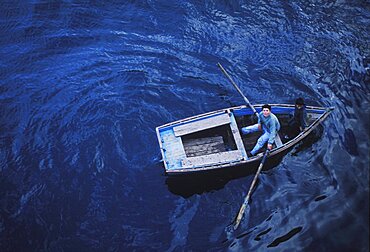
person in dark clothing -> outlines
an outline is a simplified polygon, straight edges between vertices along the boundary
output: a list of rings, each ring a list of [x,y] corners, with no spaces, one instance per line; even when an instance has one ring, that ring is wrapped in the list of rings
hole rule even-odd
[[[295,102],[295,107],[294,114],[290,121],[289,122],[290,133],[290,137],[294,136],[298,134],[304,130],[306,126],[306,110],[303,98],[299,97],[301,98],[297,98]]]

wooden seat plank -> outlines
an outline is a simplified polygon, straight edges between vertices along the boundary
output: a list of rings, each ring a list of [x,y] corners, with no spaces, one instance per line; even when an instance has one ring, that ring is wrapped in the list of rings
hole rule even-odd
[[[239,161],[243,159],[242,153],[238,150],[234,150],[234,151],[223,152],[206,155],[201,156],[189,157],[185,158],[182,160],[182,164],[183,168],[191,168],[201,166],[216,164],[220,164],[225,163]]]
[[[228,114],[224,113],[222,114],[216,115],[209,118],[191,122],[181,125],[178,126],[173,128],[175,136],[177,136],[177,137],[189,134],[203,130],[212,128],[230,123],[230,118]]]

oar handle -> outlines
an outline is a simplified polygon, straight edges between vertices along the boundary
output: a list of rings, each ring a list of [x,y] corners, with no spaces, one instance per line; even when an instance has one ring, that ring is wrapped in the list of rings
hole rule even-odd
[[[267,149],[258,168],[257,172],[252,182],[247,195],[240,209],[234,224],[234,229],[235,231],[238,227],[244,214],[245,209],[248,203],[253,189],[259,175],[270,151],[271,150]]]
[[[223,67],[220,63],[217,63],[218,66],[226,77],[227,77],[230,82],[235,88],[243,98],[250,108],[252,109],[253,113],[257,115],[258,114],[254,107],[251,104],[247,98],[242,92],[235,82],[233,80],[231,77]]]

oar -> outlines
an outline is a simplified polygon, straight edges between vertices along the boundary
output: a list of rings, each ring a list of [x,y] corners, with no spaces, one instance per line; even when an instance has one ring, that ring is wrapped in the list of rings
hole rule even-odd
[[[243,203],[235,220],[234,226],[234,230],[236,230],[238,227],[244,214],[246,208],[248,204],[251,194],[251,193],[259,175],[266,160],[270,150],[268,149],[267,149],[258,168],[257,172],[253,180],[247,195],[245,198]]]
[[[238,227],[244,214],[246,208],[248,204],[251,193],[264,164],[266,160],[270,150],[268,149],[267,149],[258,168],[257,172],[253,180],[250,188],[246,197],[245,198],[244,202],[241,207],[237,216],[235,220],[234,227],[235,231]],[[257,117],[259,115],[258,114],[254,107],[251,104],[247,98],[233,80],[220,63],[217,63],[218,66],[230,82],[244,99],[245,101],[252,110]]]
[[[247,104],[252,110],[255,115],[258,115],[257,111],[255,109],[251,104],[245,95],[244,95],[240,89],[233,80],[223,67],[220,63],[217,63],[218,66],[226,77],[227,77],[230,82],[235,88],[243,98]]]

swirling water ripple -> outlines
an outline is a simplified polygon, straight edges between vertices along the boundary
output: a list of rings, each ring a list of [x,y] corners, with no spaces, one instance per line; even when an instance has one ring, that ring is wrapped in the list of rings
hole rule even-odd
[[[339,251],[343,250],[366,251],[369,245],[369,113],[370,33],[369,28],[370,10],[365,2],[349,3],[337,1],[273,2],[217,1],[150,1],[96,2],[84,3],[31,1],[26,3],[3,3],[0,12],[0,181],[0,251],[128,251],[132,250],[177,251],[231,250],[235,251],[276,249],[280,251]],[[233,219],[254,176],[196,179],[186,182],[170,180],[164,175],[154,128],[161,124],[193,115],[239,104],[243,101],[227,82],[216,67],[217,62],[223,63],[253,103],[292,103],[297,96],[303,96],[308,104],[336,107],[333,113],[324,124],[320,134],[311,137],[261,174],[246,219],[232,237],[227,236],[224,229]]]

